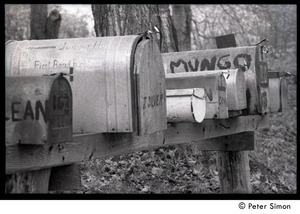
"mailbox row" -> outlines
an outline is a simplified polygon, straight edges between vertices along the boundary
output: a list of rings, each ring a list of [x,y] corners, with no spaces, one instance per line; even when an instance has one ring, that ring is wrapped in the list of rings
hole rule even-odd
[[[268,77],[267,66],[262,47],[260,46],[181,52],[161,54],[157,45],[151,38],[145,38],[138,35],[127,36],[47,40],[13,41],[6,44],[5,64],[6,80],[6,143],[40,144],[70,141],[73,133],[108,133],[135,132],[140,136],[167,129],[167,122],[201,122],[205,119],[222,119],[230,117],[232,112],[247,114],[262,114],[281,111],[281,103],[280,78],[275,75]]]

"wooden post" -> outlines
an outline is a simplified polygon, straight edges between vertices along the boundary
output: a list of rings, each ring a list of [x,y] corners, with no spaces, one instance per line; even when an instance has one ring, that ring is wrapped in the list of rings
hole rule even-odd
[[[64,166],[54,167],[53,166],[52,170],[49,183],[49,190],[54,191],[78,190],[82,189],[81,188],[81,171],[80,164],[76,163],[73,164]]]
[[[251,193],[250,174],[248,151],[218,151],[217,154],[217,169],[218,169],[221,188],[222,193]]]
[[[48,193],[48,189],[50,173],[51,173],[51,168],[49,169],[43,169],[35,171],[23,172],[13,174],[9,175],[6,176],[5,191],[6,194],[11,193]]]
[[[222,193],[251,193],[250,172],[248,153],[248,151],[217,151],[217,169],[218,169],[221,188]],[[233,33],[230,35],[223,36],[221,37],[217,37],[216,40],[218,48],[236,47],[235,37]],[[253,138],[254,143],[256,138]],[[248,137],[245,135],[246,139]]]

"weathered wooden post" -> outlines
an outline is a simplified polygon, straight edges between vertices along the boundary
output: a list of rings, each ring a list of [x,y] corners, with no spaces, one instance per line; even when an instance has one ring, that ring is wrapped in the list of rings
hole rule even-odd
[[[249,162],[248,151],[217,151],[217,168],[219,173],[219,177],[221,188],[222,193],[251,193],[250,172]],[[217,47],[220,48],[236,47],[235,37],[233,33],[229,35],[221,36],[216,38]],[[249,63],[245,61],[243,67],[249,67]],[[243,94],[246,100],[246,94]]]

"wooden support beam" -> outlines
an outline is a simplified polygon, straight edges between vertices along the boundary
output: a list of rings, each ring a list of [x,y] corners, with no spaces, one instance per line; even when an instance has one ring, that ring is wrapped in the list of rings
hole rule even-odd
[[[52,191],[56,191],[77,190],[81,189],[81,173],[80,168],[81,168],[80,164],[75,163],[70,165],[55,167],[52,168],[49,184],[49,190]]]
[[[193,142],[201,142],[202,140],[256,130],[259,127],[263,127],[267,125],[267,116],[250,115],[252,116],[243,116],[235,118],[216,120],[205,120],[201,123],[183,123],[169,124],[167,131],[158,132],[145,136],[138,136],[130,133],[108,134],[86,134],[73,136],[73,142],[68,142],[51,145],[6,145],[6,174],[11,174],[24,171],[36,170],[64,165],[68,165],[77,162],[85,161],[94,158],[103,158],[120,155],[137,151],[155,149],[160,147]]]
[[[251,193],[250,172],[248,153],[248,151],[218,151],[217,154],[217,168],[219,173],[219,177],[221,186],[221,193]]]
[[[246,132],[225,136],[214,138],[203,140],[196,142],[195,142],[198,148],[198,150],[217,151],[233,151],[254,150],[255,146],[255,133],[256,132],[252,131],[250,132]]]

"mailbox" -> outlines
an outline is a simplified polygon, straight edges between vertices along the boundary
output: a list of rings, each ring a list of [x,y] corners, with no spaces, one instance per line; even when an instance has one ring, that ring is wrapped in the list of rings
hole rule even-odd
[[[74,95],[73,106],[74,115],[73,120],[73,129],[74,133],[84,133],[88,132],[107,133],[130,132],[137,132],[141,135],[167,129],[165,86],[165,76],[162,59],[158,46],[151,38],[138,35],[132,35],[128,36],[104,37],[46,40],[16,41],[6,44],[6,76],[25,75],[41,75],[62,72],[71,76],[68,78]]]
[[[162,54],[164,64],[164,68],[167,73],[192,72],[199,71],[232,69],[239,68],[245,73],[246,89],[247,111],[248,114],[263,114],[269,112],[268,105],[268,87],[269,83],[266,58],[265,53],[265,47],[260,45],[256,46],[252,46],[228,48],[217,49],[201,50],[181,52],[167,53]]]
[[[6,125],[6,144],[51,144],[72,141],[72,92],[69,82],[62,76],[17,76],[13,77],[6,77],[5,81],[6,91],[5,103]]]
[[[201,123],[204,119],[206,111],[205,92],[203,88],[194,88],[192,89],[182,89],[168,90],[166,91],[167,101],[167,118],[168,122],[188,122]]]
[[[268,72],[269,83],[268,92],[269,95],[268,100],[270,101],[268,106],[270,112],[282,112],[284,104],[284,96],[287,96],[286,92],[287,90],[285,81],[285,77],[280,77],[279,72]]]
[[[190,72],[182,73],[166,74],[166,84],[167,90],[176,89],[204,88],[206,100],[206,108],[205,119],[219,119],[228,118],[227,90],[226,83],[225,79],[223,75],[223,72],[219,71],[206,71],[204,72]]]
[[[245,81],[244,72],[240,69],[229,69],[227,70],[222,70],[226,81],[227,88],[227,92],[228,110],[231,111],[238,111],[242,110],[247,109],[246,94],[246,85]]]

